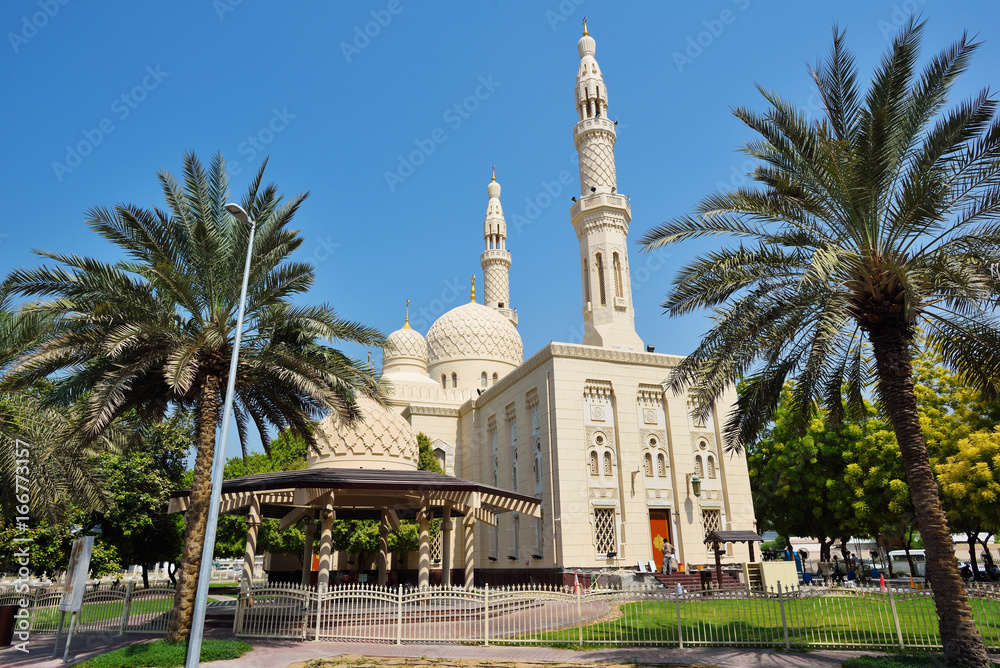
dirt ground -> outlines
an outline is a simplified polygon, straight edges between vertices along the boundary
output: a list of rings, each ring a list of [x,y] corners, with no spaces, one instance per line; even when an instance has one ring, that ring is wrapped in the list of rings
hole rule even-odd
[[[562,662],[556,663],[512,661],[485,661],[473,659],[451,659],[402,657],[398,658],[352,655],[323,659],[318,659],[291,664],[288,668],[412,668],[420,667],[453,668],[644,668],[721,668],[714,664],[669,663],[665,664],[655,664],[636,662],[630,663],[582,662]]]

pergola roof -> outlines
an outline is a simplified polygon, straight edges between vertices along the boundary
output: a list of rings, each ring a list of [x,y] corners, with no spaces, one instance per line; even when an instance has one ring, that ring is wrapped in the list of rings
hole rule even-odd
[[[488,485],[428,471],[406,470],[331,468],[323,467],[293,471],[256,474],[224,481],[222,485],[220,513],[244,514],[256,495],[261,515],[283,519],[282,526],[288,526],[331,502],[340,519],[376,519],[384,509],[397,517],[413,517],[422,507],[433,513],[435,509],[449,508],[454,515],[470,515],[489,524],[495,524],[495,515],[506,512],[517,512],[540,518],[540,500]],[[179,512],[187,509],[190,489],[172,492],[169,512]]]
[[[762,542],[763,538],[754,531],[749,531],[744,530],[740,531],[711,531],[705,537],[704,542],[734,543],[739,542]]]

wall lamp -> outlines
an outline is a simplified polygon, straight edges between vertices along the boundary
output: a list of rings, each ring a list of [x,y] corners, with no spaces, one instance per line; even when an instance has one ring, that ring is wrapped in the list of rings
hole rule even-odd
[[[701,480],[697,473],[688,473],[686,476],[686,481],[689,485],[689,497],[692,492],[696,498],[701,496]]]

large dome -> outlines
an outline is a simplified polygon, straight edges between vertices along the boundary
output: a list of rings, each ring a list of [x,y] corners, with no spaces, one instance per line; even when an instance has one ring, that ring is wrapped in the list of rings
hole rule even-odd
[[[515,327],[502,315],[493,309],[475,302],[470,302],[446,312],[429,329],[426,338],[429,360],[431,365],[448,360],[494,360],[517,366],[523,362],[523,344]]]
[[[416,437],[409,424],[404,418],[367,397],[359,396],[356,400],[362,416],[354,426],[346,426],[334,412],[329,415],[319,424],[316,436],[319,454],[311,453],[308,463],[309,468],[333,467],[355,468],[417,469],[419,453]]]

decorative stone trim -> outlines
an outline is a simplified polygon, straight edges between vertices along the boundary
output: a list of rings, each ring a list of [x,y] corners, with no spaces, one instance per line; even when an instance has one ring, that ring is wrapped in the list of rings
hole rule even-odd
[[[508,421],[514,421],[516,416],[516,410],[515,403],[512,403],[506,407],[505,412],[505,419]]]
[[[584,396],[592,400],[599,401],[610,401],[613,394],[613,389],[610,381],[586,379],[584,389]]]
[[[459,408],[451,407],[427,406],[412,404],[403,409],[402,415],[405,419],[415,415],[452,417],[458,418],[460,414]]]
[[[530,411],[535,408],[539,405],[539,399],[537,387],[533,389],[528,391],[526,398],[526,409]]]

